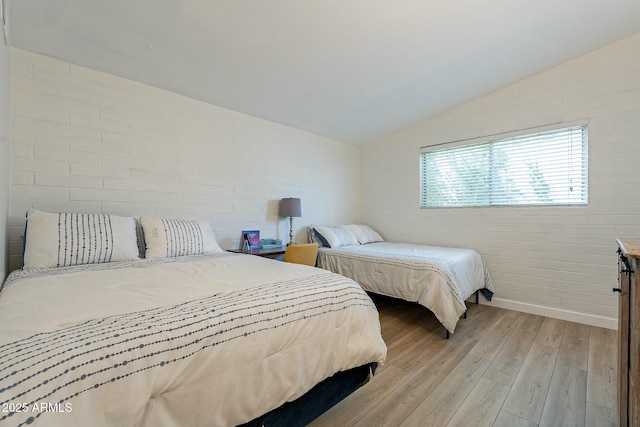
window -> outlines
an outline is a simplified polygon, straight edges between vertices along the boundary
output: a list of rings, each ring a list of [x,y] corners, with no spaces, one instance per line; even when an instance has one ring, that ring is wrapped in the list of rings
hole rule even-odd
[[[545,130],[481,143],[434,150],[430,147],[424,147],[421,156],[421,190],[420,203],[422,208],[489,206],[572,205],[587,204],[587,125],[578,125],[559,129]]]

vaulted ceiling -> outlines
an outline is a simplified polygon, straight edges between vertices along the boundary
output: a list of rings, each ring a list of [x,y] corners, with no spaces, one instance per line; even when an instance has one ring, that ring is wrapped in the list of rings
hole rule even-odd
[[[582,55],[640,31],[640,0],[627,0],[225,0],[6,0],[9,36],[13,46],[162,88],[207,102],[342,141],[361,145],[405,126]]]

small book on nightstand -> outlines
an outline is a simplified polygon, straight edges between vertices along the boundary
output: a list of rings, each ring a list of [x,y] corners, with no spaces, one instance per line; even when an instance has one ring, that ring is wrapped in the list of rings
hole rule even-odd
[[[261,248],[265,249],[269,249],[278,248],[282,246],[282,240],[280,239],[272,239],[266,238],[268,239],[261,239],[260,244]]]

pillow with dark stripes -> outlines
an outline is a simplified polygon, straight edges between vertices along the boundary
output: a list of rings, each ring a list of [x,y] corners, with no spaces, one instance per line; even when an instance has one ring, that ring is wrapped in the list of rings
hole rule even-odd
[[[143,216],[139,219],[143,229],[146,246],[146,259],[217,253],[223,252],[217,242],[209,223],[204,221],[173,219],[159,219]]]
[[[30,208],[27,214],[27,220],[28,232],[25,236],[24,269],[51,267],[62,267],[66,266],[137,260],[139,255],[134,218],[103,214],[67,213],[49,213]]]

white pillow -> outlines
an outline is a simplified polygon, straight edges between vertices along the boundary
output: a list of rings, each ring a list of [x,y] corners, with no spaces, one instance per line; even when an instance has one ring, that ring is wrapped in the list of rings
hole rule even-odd
[[[361,224],[354,224],[350,225],[345,225],[355,236],[360,244],[364,244],[378,242],[383,242],[384,240],[374,229],[367,225]]]
[[[32,209],[27,213],[27,225],[25,235],[24,269],[103,263],[117,261],[126,261],[138,259],[138,250],[134,218],[100,214],[62,213],[48,213]]]
[[[344,226],[340,225],[336,226],[314,226],[314,230],[324,246],[327,246],[331,248],[335,248],[345,246],[358,245],[359,243],[354,234]]]
[[[174,219],[159,219],[141,216],[140,221],[143,229],[146,246],[145,258],[149,259],[218,253],[223,252],[217,242],[209,223],[202,221]]]
[[[315,230],[316,225],[309,225],[307,228],[307,239],[309,243],[317,243],[319,247],[326,246],[327,246],[318,236]]]

